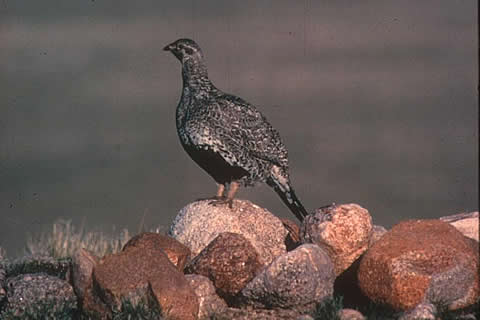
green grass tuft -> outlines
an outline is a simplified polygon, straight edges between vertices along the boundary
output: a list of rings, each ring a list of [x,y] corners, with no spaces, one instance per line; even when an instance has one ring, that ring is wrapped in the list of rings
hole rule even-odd
[[[43,303],[31,305],[25,310],[7,310],[1,313],[0,314],[0,319],[7,320],[69,320],[74,319],[77,309],[73,309],[65,308],[59,309],[56,301],[46,301]]]
[[[340,320],[338,313],[343,307],[343,297],[332,297],[325,300],[321,303],[317,305],[315,312],[313,316],[315,320]]]

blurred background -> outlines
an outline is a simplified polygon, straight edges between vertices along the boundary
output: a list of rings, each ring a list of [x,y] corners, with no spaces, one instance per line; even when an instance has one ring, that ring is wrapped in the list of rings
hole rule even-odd
[[[298,195],[308,210],[331,203],[358,203],[370,211],[375,223],[388,227],[407,218],[431,218],[478,209],[478,74],[477,1],[235,1],[52,1],[1,0],[0,6],[0,244],[11,256],[21,252],[27,235],[49,227],[59,218],[69,219],[88,228],[110,229],[114,226],[135,231],[140,224],[168,227],[179,210],[193,200],[213,195],[216,190],[215,182],[191,160],[180,146],[175,129],[175,109],[181,93],[181,66],[172,55],[160,49],[180,37],[193,38],[203,47],[211,79],[220,89],[240,96],[258,107],[279,131],[289,151],[292,181]],[[274,192],[264,185],[239,191],[238,197],[248,199],[282,217],[294,218]]]

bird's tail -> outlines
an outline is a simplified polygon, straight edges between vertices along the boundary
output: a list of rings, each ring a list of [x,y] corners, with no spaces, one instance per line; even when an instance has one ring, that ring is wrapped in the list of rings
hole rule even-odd
[[[279,181],[285,179],[276,179],[275,177],[271,177],[267,180],[267,184],[272,187],[275,191],[280,197],[284,203],[297,218],[302,222],[308,213],[297,197],[293,189],[287,181]]]

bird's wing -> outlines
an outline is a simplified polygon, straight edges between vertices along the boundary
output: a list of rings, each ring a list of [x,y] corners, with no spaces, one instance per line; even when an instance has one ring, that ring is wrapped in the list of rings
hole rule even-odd
[[[193,143],[197,145],[203,145],[222,155],[230,164],[243,167],[248,165],[248,159],[256,158],[279,166],[288,170],[288,157],[287,150],[282,142],[279,134],[256,108],[247,102],[237,97],[226,94],[222,94],[207,102],[196,110],[193,118],[198,121],[187,124],[190,130],[196,132]]]

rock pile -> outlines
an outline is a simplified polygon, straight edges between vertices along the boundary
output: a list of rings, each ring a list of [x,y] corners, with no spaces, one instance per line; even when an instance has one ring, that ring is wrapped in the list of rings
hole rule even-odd
[[[142,233],[132,238],[120,252],[98,258],[86,250],[80,250],[70,259],[54,259],[46,257],[28,257],[12,262],[0,256],[0,318],[21,318],[40,313],[50,317],[65,318],[83,315],[90,319],[112,319],[126,310],[133,310],[145,318],[180,319],[313,319],[320,307],[337,295],[345,296],[346,309],[335,311],[338,319],[366,319],[355,309],[371,302],[383,305],[396,313],[394,319],[435,319],[440,309],[461,309],[477,303],[479,296],[478,213],[457,215],[436,220],[410,220],[399,223],[390,230],[372,224],[372,218],[367,210],[355,204],[334,205],[317,209],[299,226],[289,220],[281,220],[269,212],[247,201],[235,200],[234,207],[210,205],[208,201],[198,201],[184,207],[174,220],[168,236],[155,233]]]

